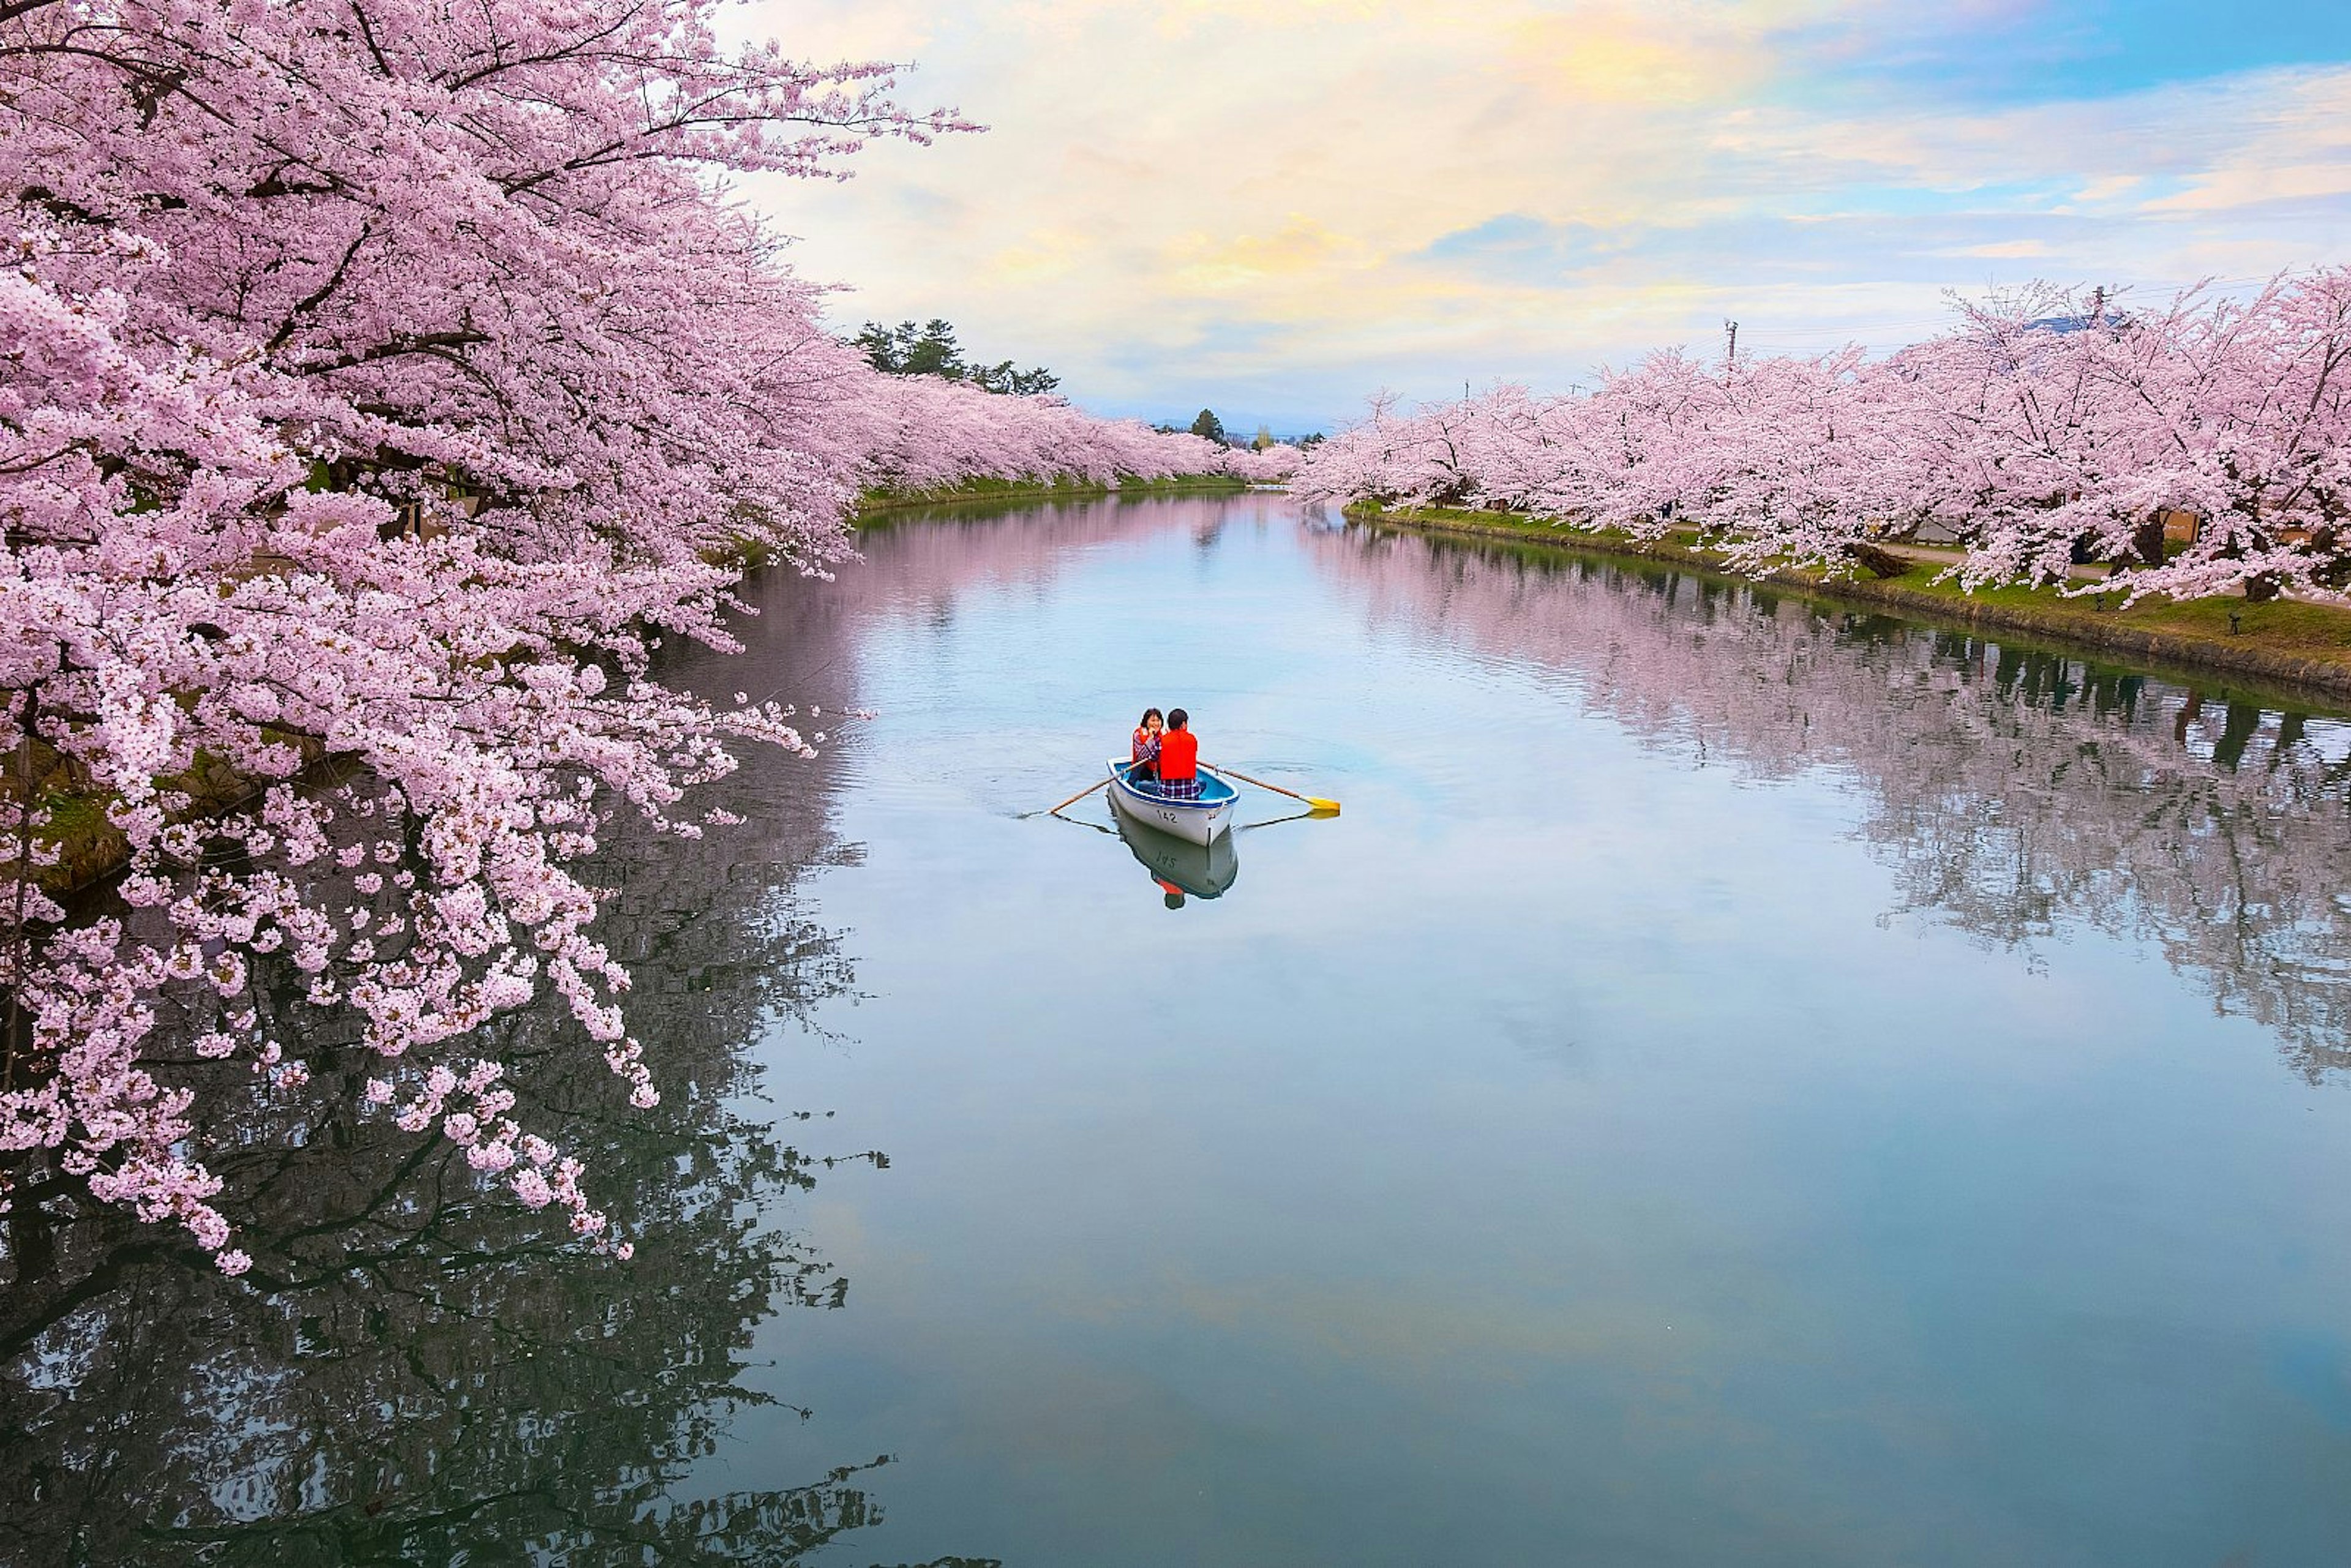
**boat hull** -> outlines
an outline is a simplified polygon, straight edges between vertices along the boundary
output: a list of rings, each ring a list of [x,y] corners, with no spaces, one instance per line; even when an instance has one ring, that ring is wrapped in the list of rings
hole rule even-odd
[[[1126,777],[1129,763],[1114,759],[1107,764],[1110,774],[1109,792],[1114,808],[1123,816],[1145,827],[1204,847],[1228,831],[1238,797],[1230,786],[1208,776],[1202,779],[1203,795],[1197,800],[1165,800],[1143,786],[1129,783]]]
[[[1118,813],[1119,837],[1163,893],[1214,900],[1230,889],[1237,878],[1236,834],[1225,831],[1206,846],[1177,838],[1136,821],[1125,812]]]

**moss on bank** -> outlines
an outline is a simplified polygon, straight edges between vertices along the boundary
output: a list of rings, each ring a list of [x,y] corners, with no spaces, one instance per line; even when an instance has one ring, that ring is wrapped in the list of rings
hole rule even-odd
[[[1115,486],[1070,476],[1052,480],[977,478],[954,486],[924,490],[872,489],[860,498],[853,521],[859,527],[871,517],[901,509],[967,502],[1041,501],[1197,493],[1239,493],[1249,488],[1245,480],[1224,475],[1197,475],[1153,479],[1128,478]]]
[[[2215,672],[2291,691],[2351,699],[2351,611],[2284,600],[2255,604],[2235,597],[2188,601],[2144,600],[2129,609],[2120,608],[2121,592],[2069,598],[2054,588],[2005,587],[1966,591],[1956,583],[1933,581],[1947,562],[1921,560],[1898,577],[1885,580],[1833,578],[1813,570],[1784,569],[1766,580],[1820,598],[1878,607],[1930,620],[2019,632],[2060,643],[2079,644],[2188,672]],[[1719,573],[1723,558],[1694,540],[1644,540],[1615,530],[1582,530],[1518,514],[1436,508],[1399,510],[1364,506],[1347,508],[1352,519],[1416,530],[1517,540],[1554,548],[1671,561]]]
[[[37,871],[33,880],[47,893],[67,896],[104,878],[122,866],[130,852],[127,837],[109,820],[103,801],[95,796],[51,794],[39,802],[46,814],[34,834],[38,840],[57,852],[55,862]]]
[[[44,747],[36,770],[35,800],[41,816],[34,829],[35,839],[56,852],[55,862],[37,869],[33,882],[52,895],[70,898],[112,877],[130,859],[130,840],[108,815],[120,798],[92,783],[86,775]],[[273,782],[240,773],[217,757],[202,753],[187,770],[158,779],[160,789],[186,795],[190,804],[175,816],[183,821],[220,817],[254,803]],[[349,775],[354,766],[349,758],[329,756],[316,738],[273,728],[265,732],[269,739],[296,747],[305,761],[290,781],[314,786],[329,783]],[[14,860],[14,841],[0,841],[0,857]]]

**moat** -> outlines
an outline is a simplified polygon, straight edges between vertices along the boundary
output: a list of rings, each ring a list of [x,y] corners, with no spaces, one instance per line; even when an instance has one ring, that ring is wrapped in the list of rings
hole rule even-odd
[[[850,711],[816,762],[761,755],[713,795],[747,821],[693,844],[615,834],[597,876],[664,1104],[632,1117],[551,1005],[504,1023],[501,1054],[590,1163],[634,1260],[586,1257],[476,1181],[455,1153],[359,1113],[350,1077],[221,1159],[256,1266],[225,1281],[178,1238],[113,1216],[14,1216],[0,1312],[0,1556],[29,1563],[671,1563],[1980,1564],[2315,1563],[2351,1540],[2351,722],[1656,566],[1363,530],[1255,495],[938,512],[870,528],[836,583],[755,579],[742,657],[680,657],[671,676]],[[1215,897],[1176,898],[1094,795],[1061,821],[1035,814],[1097,776],[1146,703],[1190,709],[1207,758],[1346,804],[1320,821],[1256,794]]]

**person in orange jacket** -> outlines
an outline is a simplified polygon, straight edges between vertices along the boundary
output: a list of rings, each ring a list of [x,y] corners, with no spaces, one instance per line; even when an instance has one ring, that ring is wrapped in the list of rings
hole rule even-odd
[[[1178,706],[1166,715],[1167,729],[1159,737],[1158,774],[1162,792],[1172,796],[1189,796],[1197,793],[1197,739],[1188,727],[1188,714]]]

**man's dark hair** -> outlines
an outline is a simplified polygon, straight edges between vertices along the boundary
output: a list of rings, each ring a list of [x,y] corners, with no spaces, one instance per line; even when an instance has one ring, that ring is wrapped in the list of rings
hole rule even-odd
[[[1188,724],[1188,715],[1185,709],[1179,707],[1172,710],[1166,715],[1166,723],[1169,728],[1178,730],[1186,728]]]

